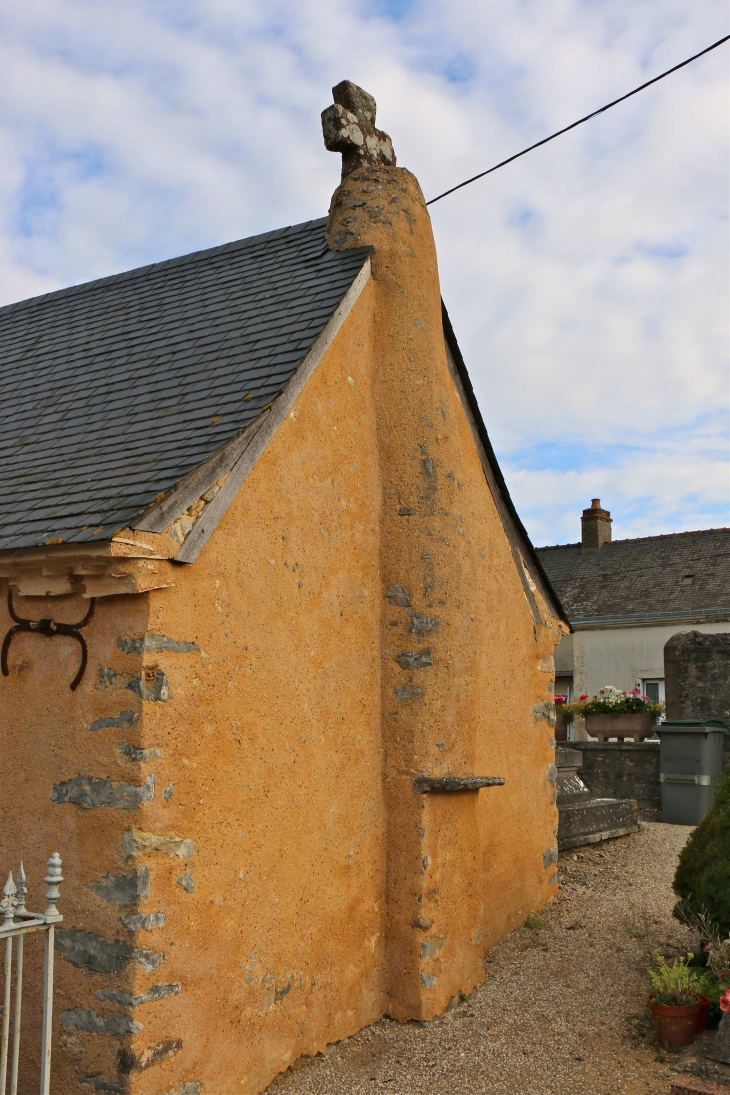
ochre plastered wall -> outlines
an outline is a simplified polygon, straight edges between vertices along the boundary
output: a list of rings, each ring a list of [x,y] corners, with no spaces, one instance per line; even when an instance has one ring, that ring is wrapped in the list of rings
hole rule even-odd
[[[471,663],[459,680],[468,698],[469,717],[475,722],[475,770],[479,773],[505,777],[505,788],[481,791],[478,797],[478,820],[482,878],[482,951],[493,944],[556,896],[557,810],[555,805],[554,728],[550,720],[553,700],[553,651],[562,631],[537,590],[532,588],[534,606],[530,606],[496,504],[489,490],[464,417],[455,415],[464,464],[459,512],[468,524],[465,534],[474,571],[464,593],[462,649],[473,653]],[[518,554],[531,586],[531,576],[523,556]]]
[[[83,929],[162,959],[154,970],[123,958],[117,971],[79,970],[59,956],[55,1077],[74,1091],[81,1076],[151,1095],[202,1082],[205,1093],[256,1092],[300,1054],[313,1052],[383,1015],[383,948],[384,838],[380,712],[380,582],[378,573],[379,485],[368,355],[372,311],[366,294],[195,565],[176,568],[174,588],[134,598],[101,599],[87,634],[90,667],[76,694],[67,689],[79,659],[75,641],[24,636],[11,648],[11,677],[1,684],[13,694],[14,742],[21,738],[45,758],[42,771],[28,763],[23,797],[5,796],[2,815],[21,820],[3,828],[2,848],[27,853],[23,801],[31,801],[44,845],[32,872],[40,896],[44,859],[58,846],[64,858],[64,928]],[[154,775],[154,797],[131,810],[50,803],[51,788],[80,774],[141,787]],[[85,889],[106,875],[129,877],[147,871],[150,895],[131,905],[103,899]],[[17,602],[25,615],[77,619],[88,605],[80,597]],[[60,752],[33,730],[38,689],[43,696],[47,679],[54,685],[37,713],[54,712],[48,727],[63,727]],[[121,1015],[144,1027],[120,1037],[75,1028],[94,1023],[95,1016]],[[139,914],[164,914],[164,923],[132,932],[119,919]],[[95,997],[109,989],[137,1000],[153,991],[167,995],[131,1006]],[[118,751],[125,742],[140,751],[135,762]],[[147,634],[149,650],[124,651]],[[147,700],[127,687],[139,675]],[[169,838],[156,851],[149,835]],[[102,718],[118,724],[87,731]]]
[[[414,636],[418,623],[400,607],[382,618],[383,724],[388,869],[386,913],[386,984],[390,1013],[399,1018],[430,1018],[482,979],[481,950],[555,895],[556,825],[552,729],[552,651],[561,634],[536,589],[507,533],[488,488],[470,425],[446,360],[435,246],[425,202],[415,177],[403,169],[371,166],[349,174],[333,196],[327,237],[333,248],[373,245],[374,316],[373,371],[379,457],[383,480],[383,510],[380,555],[384,583],[407,587],[412,610],[427,618],[429,630]],[[467,795],[420,796],[412,792],[414,774],[504,776],[507,785]],[[411,674],[396,661],[399,653],[426,649],[432,664]]]
[[[157,799],[145,812],[152,832],[173,830],[196,840],[196,853],[185,865],[195,887],[189,894],[179,884],[164,888],[171,962],[185,991],[169,1003],[163,1022],[147,1036],[154,1042],[164,1038],[166,1026],[181,1032],[183,1051],[167,1065],[169,1089],[184,1081],[202,1080],[205,1092],[256,1092],[301,1054],[313,1054],[383,1014],[384,819],[381,766],[378,537],[380,499],[368,361],[371,315],[368,289],[196,564],[180,569],[176,595],[152,595],[151,628],[157,632],[195,640],[202,652],[170,680],[175,700],[150,712],[148,734],[165,752],[165,778],[175,789],[168,803]]]
[[[88,629],[89,669],[76,694],[67,690],[79,652],[73,640],[18,636],[3,689],[5,767],[18,761],[24,780],[12,782],[2,804],[4,856],[23,854],[37,890],[46,857],[58,847],[64,858],[64,930],[98,936],[67,936],[58,960],[55,1074],[59,1091],[118,1090],[150,1095],[257,1093],[282,1069],[386,1014],[399,1019],[431,1017],[482,980],[484,949],[554,897],[555,806],[551,713],[552,651],[560,629],[537,590],[529,591],[491,493],[444,351],[435,252],[422,196],[410,174],[394,169],[351,176],[332,204],[332,245],[373,243],[373,278],[196,563],[175,568],[175,586],[141,596],[103,598]],[[506,786],[452,795],[421,795],[413,782],[420,775],[502,775]],[[87,604],[80,597],[22,601],[27,616],[78,619]],[[51,788],[81,775],[112,782],[112,791],[90,784],[86,805],[51,802]],[[129,809],[99,804],[105,794],[123,795],[117,784],[147,788],[153,775],[155,794]],[[140,900],[120,904],[120,878],[137,883]]]
[[[118,747],[141,748],[143,737],[140,696],[129,689],[98,688],[97,666],[114,667],[127,674],[126,684],[141,673],[141,658],[122,656],[116,643],[119,635],[143,635],[147,629],[147,596],[119,596],[97,602],[94,616],[83,631],[91,653],[85,676],[75,693],[68,688],[79,667],[80,649],[75,639],[20,633],[13,638],[9,652],[9,677],[0,677],[0,745],[5,788],[0,801],[0,841],[2,869],[15,872],[23,859],[29,890],[27,905],[33,912],[45,910],[43,878],[48,857],[55,851],[62,853],[64,878],[59,905],[67,920],[59,930],[81,928],[110,943],[99,960],[118,967],[116,975],[92,973],[56,957],[55,1028],[52,1090],[62,1092],[94,1090],[77,1084],[86,1076],[117,1076],[116,1053],[122,1043],[116,1037],[67,1032],[60,1024],[60,1013],[81,1006],[106,1015],[127,1010],[95,999],[94,992],[113,985],[122,992],[130,987],[138,960],[118,960],[114,953],[114,942],[134,944],[134,937],[119,922],[120,915],[133,911],[95,895],[86,886],[102,881],[104,874],[122,871],[121,832],[141,810],[88,809],[51,802],[52,788],[84,775],[117,783],[140,784],[139,769]],[[42,973],[42,937],[30,936],[25,949],[21,1091],[38,1091]],[[84,617],[90,603],[78,595],[47,598],[14,598],[17,614],[32,619],[47,618],[73,623]],[[7,590],[3,588],[0,615],[3,636],[12,622],[5,609]],[[104,720],[120,722],[115,729],[93,729]]]

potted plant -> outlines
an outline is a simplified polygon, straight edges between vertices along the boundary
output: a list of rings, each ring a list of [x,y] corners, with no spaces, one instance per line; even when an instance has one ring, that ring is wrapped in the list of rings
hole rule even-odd
[[[664,710],[664,703],[652,702],[648,697],[641,695],[639,687],[626,692],[611,686],[606,686],[590,699],[587,695],[582,695],[577,703],[571,706],[575,708],[575,713],[585,718],[586,730],[589,735],[603,741],[614,737],[622,741],[628,736],[636,740],[642,740],[653,733],[657,717]]]
[[[567,702],[567,696],[559,694],[554,696],[556,711],[555,740],[563,742],[568,740],[568,727],[574,720],[575,716],[574,705]]]
[[[655,951],[656,969],[649,971],[652,992],[648,999],[649,1007],[654,1019],[659,1040],[676,1047],[689,1046],[694,1040],[701,1003],[698,992],[699,980],[697,972],[688,965],[694,958],[691,952],[685,957],[680,957],[669,965],[659,951]]]
[[[709,997],[700,993],[697,997],[700,1005],[696,1020],[695,1030],[695,1034],[703,1033],[706,1029],[708,1011],[711,1001]]]
[[[678,902],[673,911],[674,917],[699,935],[699,946],[694,952],[694,964],[698,969],[698,982],[701,1005],[697,1023],[697,1033],[717,1025],[723,1011],[727,1011],[730,1003],[730,936],[725,938],[725,930],[720,927],[704,905],[697,906],[692,893]]]

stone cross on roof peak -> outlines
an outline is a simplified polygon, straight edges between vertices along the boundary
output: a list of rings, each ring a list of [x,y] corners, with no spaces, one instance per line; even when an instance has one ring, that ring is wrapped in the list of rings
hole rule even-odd
[[[342,174],[343,178],[362,165],[382,166],[396,166],[396,159],[390,137],[375,127],[376,103],[371,95],[350,81],[344,80],[332,89],[334,104],[322,112],[322,125],[325,145],[328,150],[342,153]]]

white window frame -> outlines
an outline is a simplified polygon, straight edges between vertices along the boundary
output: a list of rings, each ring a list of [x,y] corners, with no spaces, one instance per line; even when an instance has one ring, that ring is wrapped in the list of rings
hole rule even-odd
[[[665,702],[665,678],[657,675],[646,675],[638,678],[636,683],[641,690],[641,695],[646,695],[646,685],[650,683],[653,684],[658,684],[659,702]],[[664,721],[666,716],[663,714],[659,716],[659,722]]]

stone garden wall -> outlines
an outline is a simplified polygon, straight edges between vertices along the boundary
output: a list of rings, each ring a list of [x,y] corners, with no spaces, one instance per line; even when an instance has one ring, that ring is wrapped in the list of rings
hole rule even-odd
[[[632,798],[637,800],[639,816],[646,820],[661,820],[661,796],[659,780],[659,742],[570,742],[570,748],[582,751],[583,761],[580,776],[594,797]]]
[[[637,800],[639,815],[643,820],[661,820],[661,795],[659,779],[659,742],[624,743],[618,742],[577,741],[570,743],[570,748],[581,751],[584,760],[579,775],[594,797],[633,798]],[[723,762],[725,767],[730,762],[730,733],[725,738]]]

